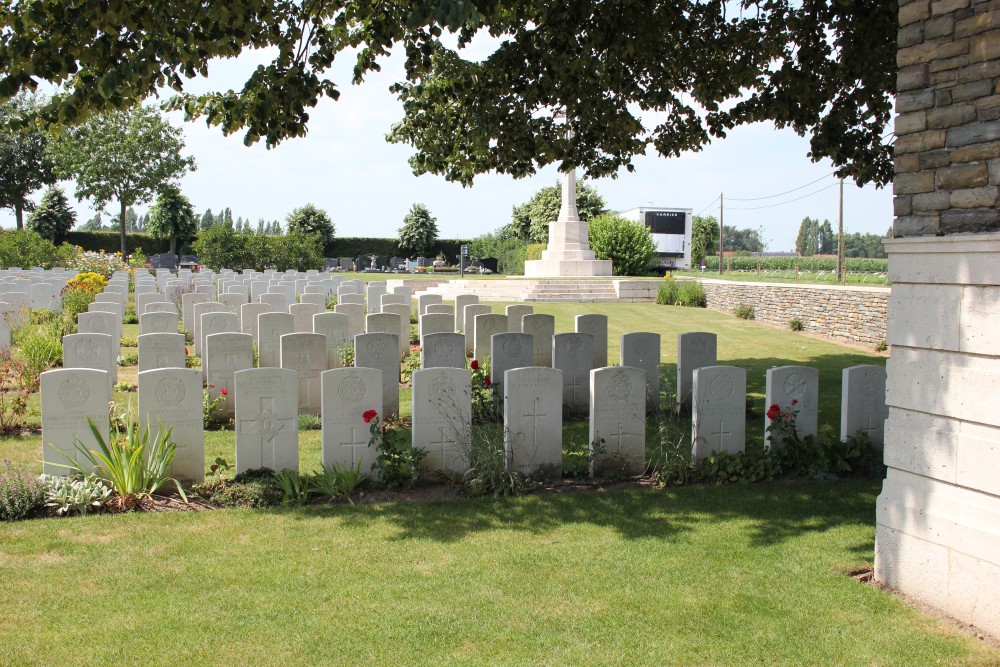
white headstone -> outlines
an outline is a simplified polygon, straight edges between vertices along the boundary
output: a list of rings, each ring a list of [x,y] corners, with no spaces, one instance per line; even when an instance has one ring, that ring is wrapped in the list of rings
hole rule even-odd
[[[489,313],[475,316],[473,320],[474,324],[474,357],[482,363],[488,359],[491,352],[491,338],[494,334],[507,332],[507,316]],[[469,313],[467,306],[467,318]]]
[[[400,320],[400,330],[398,336],[400,356],[408,356],[410,349],[410,310],[408,306],[401,304],[388,304],[383,306],[382,311],[383,314],[394,314],[399,316]]]
[[[145,314],[156,313],[168,313],[178,315],[178,320],[181,318],[176,305],[170,301],[163,301],[161,302],[153,302],[146,305]]]
[[[526,475],[538,474],[555,479],[562,477],[562,371],[550,368],[530,367],[507,371],[504,380],[504,431],[505,447],[510,468]]]
[[[729,366],[707,366],[695,370],[693,374],[692,413],[692,457],[703,458],[714,452],[738,453],[745,450],[746,380],[746,369]]]
[[[440,367],[465,369],[467,359],[464,348],[465,335],[456,333],[436,333],[424,337],[421,349],[421,368],[435,368]]]
[[[272,311],[273,306],[268,304],[256,303],[248,303],[242,305],[240,311],[240,320],[241,332],[247,334],[251,335],[255,343],[258,341],[258,316],[263,313]]]
[[[471,371],[444,367],[413,371],[412,407],[413,422],[412,433],[412,446],[427,450],[427,455],[421,466],[430,471],[445,470],[464,474],[468,467],[466,457],[472,443],[471,418]]]
[[[178,332],[179,318],[176,312],[172,313],[166,312],[147,312],[139,316],[139,334],[160,333],[174,333]]]
[[[428,313],[421,316],[419,322],[419,333],[421,340],[428,334],[443,333],[453,333],[455,329],[453,316],[448,314],[434,314]]]
[[[116,361],[120,355],[122,327],[122,323],[114,313],[103,311],[82,312],[77,315],[79,333],[100,333],[112,336],[113,349],[112,354]]]
[[[608,366],[608,319],[606,315],[596,314],[583,314],[575,317],[575,329],[577,333],[590,334],[594,340],[594,353],[593,368],[602,368]]]
[[[693,371],[698,368],[717,365],[717,338],[715,334],[702,332],[689,332],[678,335],[677,350],[677,375],[676,386],[678,411],[683,413],[689,411],[691,406]]]
[[[258,302],[271,306],[273,312],[287,313],[289,304],[285,294],[276,292],[275,293],[270,292],[259,295]]]
[[[321,411],[320,388],[320,374],[327,369],[327,358],[326,339],[324,335],[315,333],[293,333],[282,336],[280,340],[280,355],[281,367],[295,369],[298,379],[298,393],[299,411],[319,415]]]
[[[382,404],[384,412],[397,414],[399,410],[399,375],[400,365],[397,352],[398,348],[398,336],[388,333],[369,333],[355,336],[355,366],[359,368],[374,368],[381,371],[382,391]]]
[[[340,355],[340,347],[346,343],[353,344],[349,334],[350,327],[348,315],[332,312],[322,312],[313,316],[313,333],[323,334],[325,336],[327,356],[327,368],[334,369],[342,366]]]
[[[135,299],[137,316],[145,313],[145,306],[150,303],[157,302],[162,302],[166,301],[165,295],[157,292],[149,292],[141,294],[136,294]]]
[[[563,383],[563,404],[572,415],[587,415],[590,408],[590,374],[592,367],[594,340],[589,334],[573,333],[564,333],[553,336],[553,367],[562,371]]]
[[[207,355],[205,347],[207,336],[222,333],[240,333],[240,325],[238,316],[228,311],[220,311],[218,312],[209,312],[201,315],[199,326],[199,334],[202,352],[201,354],[203,362]],[[202,364],[203,376],[207,378],[206,372],[207,364]]]
[[[870,439],[873,446],[879,450],[883,450],[885,438],[884,428],[886,420],[889,416],[885,398],[886,394],[886,370],[884,366],[860,365],[842,369],[842,391],[840,439],[844,440],[862,430]]]
[[[381,418],[383,414],[381,373],[377,369],[365,368],[340,368],[325,371],[321,376],[322,394],[322,462],[329,466],[336,464],[349,466],[354,469],[360,461],[362,472],[368,473],[377,456],[376,448],[370,445],[370,425],[364,422],[363,415],[367,410],[374,410]]]
[[[367,313],[369,314],[381,312],[381,298],[386,292],[386,286],[384,282],[379,281],[367,283],[366,292]]]
[[[364,296],[356,293],[350,293],[344,292],[338,299],[338,304],[353,305],[364,305]]]
[[[365,315],[365,311],[362,305],[349,303],[345,304],[338,303],[334,308],[334,312],[340,313],[348,315],[350,321],[351,333],[352,338],[359,334],[364,333]]]
[[[443,302],[443,297],[438,294],[432,294],[424,293],[417,296],[417,311],[418,317],[424,315],[428,306],[440,304]]]
[[[267,367],[276,368],[280,366],[280,342],[281,336],[293,333],[293,318],[291,314],[284,312],[268,312],[258,316],[258,366],[262,368]]]
[[[40,373],[40,387],[43,473],[53,475],[67,475],[75,472],[63,464],[69,459],[86,466],[86,460],[77,450],[75,443],[77,439],[89,450],[99,449],[88,426],[88,417],[107,443],[109,435],[108,407],[111,399],[111,390],[106,371],[78,368],[63,368]]]
[[[185,330],[193,336],[193,306],[198,303],[205,303],[210,299],[206,295],[194,292],[181,294],[182,314],[182,325]]]
[[[150,443],[159,435],[161,426],[165,430],[172,427],[171,439],[176,445],[175,455],[168,474],[178,480],[190,483],[202,483],[205,476],[205,464],[201,374],[196,369],[176,368],[163,368],[138,372],[138,420],[142,428],[149,430]],[[180,334],[148,334],[154,336],[177,336],[183,338]]]
[[[192,338],[197,356],[203,356],[204,352],[202,346],[204,342],[204,336],[201,330],[204,315],[210,313],[223,313],[228,312],[223,304],[213,301],[195,304],[192,308],[192,321],[194,327],[192,331]]]
[[[138,335],[138,372],[164,368],[184,368],[186,364],[185,345],[184,335],[177,333],[155,333]]]
[[[555,327],[554,316],[546,314],[531,314],[522,317],[522,332],[533,336],[534,366],[552,367],[552,350]]]
[[[474,356],[475,346],[475,318],[481,315],[490,314],[492,311],[490,305],[475,303],[464,306],[464,315],[465,329],[464,333],[466,338],[465,347],[466,354]]]
[[[427,306],[425,314],[443,314],[452,316],[454,322],[455,313],[454,308],[451,304],[432,304]]]
[[[641,475],[645,469],[645,435],[646,419],[645,396],[645,371],[630,367],[606,367],[592,370],[590,374],[590,385],[591,399],[588,441],[593,449],[595,441],[600,444],[599,451],[593,454],[592,473],[603,477],[611,471],[622,472],[628,475]]]
[[[818,433],[818,386],[819,374],[818,369],[800,366],[783,366],[767,369],[766,374],[765,404],[766,408],[776,403],[783,413],[790,410],[799,412],[796,416],[796,432],[800,438],[811,436],[815,437]],[[765,446],[771,446],[766,430],[772,421],[765,416]]]
[[[382,294],[379,300],[381,308],[387,305],[406,305],[406,300],[403,296],[394,294]]]
[[[521,304],[515,304],[506,306],[506,313],[508,320],[508,331],[518,333],[522,332],[522,318],[526,315],[534,314],[534,307]]]
[[[319,307],[318,312],[326,311],[327,299],[324,293],[305,293],[300,296],[300,304],[311,304]],[[323,289],[320,285],[317,289]],[[310,287],[305,288],[310,290]]]
[[[393,287],[393,293],[400,296],[404,298],[404,304],[412,311],[412,291],[410,287],[404,286]]]
[[[659,385],[660,361],[661,357],[660,334],[645,332],[636,332],[622,335],[620,340],[621,360],[621,365],[643,369],[646,374],[646,392],[647,412],[657,412],[660,404]]]
[[[110,393],[117,378],[117,364],[114,355],[114,341],[112,336],[105,334],[78,333],[64,336],[62,340],[63,348],[63,368],[85,368],[105,371],[108,391]]]
[[[491,378],[495,387],[494,391],[502,392],[504,373],[509,370],[533,366],[533,338],[528,334],[508,332],[494,334],[491,340],[491,363],[490,370]]]
[[[290,469],[298,471],[298,382],[295,370],[276,368],[259,368],[237,371],[235,380],[236,410],[236,474],[255,468],[269,468],[275,470]]]
[[[239,315],[241,306],[247,303],[247,298],[243,294],[230,292],[219,294],[218,301],[225,306],[227,310],[234,314]]]
[[[313,324],[313,316],[322,312],[324,312],[324,308],[315,304],[307,303],[299,303],[289,306],[289,312],[293,318],[293,331],[297,333],[311,333]]]
[[[470,305],[479,304],[479,299],[478,295],[468,294],[459,294],[455,298],[456,331],[460,333],[466,333],[465,328],[465,306]]]
[[[209,334],[205,339],[206,353],[203,374],[207,383],[210,397],[214,399],[221,395],[225,395],[225,400],[220,406],[219,414],[223,417],[231,417],[235,411],[236,400],[234,378],[238,371],[253,368],[253,358],[252,337],[248,334],[232,332]]]

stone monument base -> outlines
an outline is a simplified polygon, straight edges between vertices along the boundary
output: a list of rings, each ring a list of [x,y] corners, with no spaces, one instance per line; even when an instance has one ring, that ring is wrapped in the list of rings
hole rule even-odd
[[[525,277],[612,277],[612,262],[608,260],[584,259],[543,259],[525,261]]]

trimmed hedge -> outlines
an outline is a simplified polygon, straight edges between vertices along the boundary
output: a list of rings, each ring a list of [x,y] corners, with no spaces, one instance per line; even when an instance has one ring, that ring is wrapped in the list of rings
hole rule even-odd
[[[86,251],[98,252],[102,249],[106,252],[113,253],[120,249],[120,237],[118,231],[71,231],[66,234],[65,241],[72,245],[81,247]],[[127,246],[130,254],[140,248],[146,256],[161,254],[169,251],[169,239],[161,239],[155,238],[148,234],[139,232],[129,232],[127,236]]]
[[[797,268],[803,272],[836,271],[837,258],[801,257],[770,257],[732,256],[724,259],[724,269],[735,271],[756,271],[759,267],[763,270],[788,270],[793,271]],[[850,273],[886,273],[888,260],[884,258],[844,258],[845,269]],[[718,256],[710,256],[705,258],[706,270],[710,271],[719,269]]]

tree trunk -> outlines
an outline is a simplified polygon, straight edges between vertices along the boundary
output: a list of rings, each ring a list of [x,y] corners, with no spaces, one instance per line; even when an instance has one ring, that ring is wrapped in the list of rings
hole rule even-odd
[[[18,230],[24,230],[23,221],[23,206],[20,204],[15,204],[16,228]]]
[[[170,239],[170,247],[169,252],[176,255],[177,241],[177,237],[173,235]]]
[[[125,201],[121,202],[120,215],[120,249],[123,262],[127,256],[126,229],[126,206]]]

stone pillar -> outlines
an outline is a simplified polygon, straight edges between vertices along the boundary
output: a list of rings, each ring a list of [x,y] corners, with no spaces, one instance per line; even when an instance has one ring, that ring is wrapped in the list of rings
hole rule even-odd
[[[612,276],[612,262],[608,260],[597,260],[589,245],[589,227],[587,222],[580,220],[576,204],[576,180],[575,169],[562,174],[562,199],[559,219],[550,223],[547,249],[543,251],[541,260],[533,260],[525,262],[525,277],[607,276]]]
[[[900,0],[894,195],[895,210],[894,239],[886,242],[892,286],[887,334],[893,352],[888,367],[885,461],[889,470],[877,506],[875,576],[880,582],[920,599],[995,636],[1000,636],[1000,208],[1000,4],[995,0]]]

